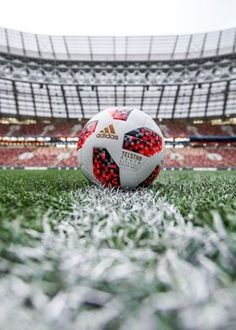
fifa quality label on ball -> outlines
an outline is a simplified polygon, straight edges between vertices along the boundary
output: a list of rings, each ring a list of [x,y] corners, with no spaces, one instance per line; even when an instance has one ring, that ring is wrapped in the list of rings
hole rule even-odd
[[[143,158],[143,157],[134,153],[122,150],[122,154],[118,165],[126,167],[137,170],[141,165]]]

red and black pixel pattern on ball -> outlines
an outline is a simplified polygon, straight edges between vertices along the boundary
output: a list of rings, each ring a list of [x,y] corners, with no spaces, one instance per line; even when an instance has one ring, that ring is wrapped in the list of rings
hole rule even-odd
[[[124,135],[123,145],[123,149],[124,149],[138,153],[148,157],[152,156],[157,153],[159,153],[162,149],[162,139],[157,133],[152,130],[148,128],[142,127],[129,132]]]
[[[150,175],[140,184],[139,183],[139,187],[146,187],[150,185],[156,178],[159,174],[160,172],[160,168],[161,170],[160,166],[156,166],[156,167]]]
[[[86,140],[96,129],[96,128],[98,121],[91,121],[93,122],[88,122],[83,128],[78,137],[77,150],[81,149],[84,144]]]
[[[111,109],[110,113],[111,113],[113,119],[116,120],[121,120],[125,121],[127,120],[129,115],[133,109],[133,108],[128,109],[124,110],[124,108],[120,107],[122,108],[117,108]]]
[[[95,176],[100,183],[105,187],[120,187],[120,179],[119,168],[109,153],[105,148],[93,148],[93,171]]]

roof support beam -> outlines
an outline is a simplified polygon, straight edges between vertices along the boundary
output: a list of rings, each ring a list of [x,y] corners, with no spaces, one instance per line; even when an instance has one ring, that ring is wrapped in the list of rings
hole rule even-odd
[[[140,108],[141,112],[143,110],[143,106],[144,102],[145,92],[146,87],[144,84],[142,91],[141,101]]]
[[[61,90],[62,94],[65,107],[67,119],[69,118],[69,113],[67,101],[64,88],[61,84]]]
[[[179,36],[176,36],[175,43],[174,41],[174,45],[170,58],[171,59],[175,58],[174,57],[175,52],[177,45],[177,41],[178,43]]]
[[[150,61],[151,59],[152,51],[153,37],[152,35],[150,38],[149,48],[148,55],[148,56],[147,60]]]
[[[88,41],[90,53],[90,60],[93,61],[93,57],[92,42],[91,37],[88,37]]]
[[[235,53],[236,51],[236,29],[234,29],[234,39],[232,52]]]
[[[115,102],[115,106],[117,106],[117,86],[114,86],[114,90]]]
[[[52,51],[54,59],[57,59],[56,54],[53,43],[52,36],[49,36],[49,39]]]
[[[188,59],[189,54],[192,42],[193,35],[190,35],[190,37],[187,49],[185,59]]]
[[[98,110],[99,113],[101,109],[100,108],[100,103],[98,91],[98,86],[94,86],[95,88],[96,98]]]
[[[125,49],[124,60],[127,61],[128,53],[127,55],[128,49],[128,38],[126,35],[125,40]]]
[[[192,105],[193,98],[196,86],[197,85],[193,85],[192,88],[192,89],[189,101],[189,105],[188,109],[187,118],[191,117],[190,116]]]
[[[63,39],[66,51],[68,58],[68,59],[72,59],[71,58],[68,46],[67,41],[65,36],[62,37]]]
[[[10,51],[9,38],[8,33],[8,29],[4,29],[6,39],[7,47],[7,52],[10,53],[12,53]]]
[[[45,84],[47,93],[49,104],[49,106],[52,119],[53,117],[53,109],[51,97],[48,85],[46,85]]]
[[[207,96],[205,108],[204,112],[204,116],[208,115],[207,114],[208,106],[209,106],[209,102],[211,94],[211,90],[212,84],[210,84],[209,88],[208,86]]]
[[[165,89],[164,84],[161,88],[161,91],[159,99],[157,106],[156,114],[156,118],[158,118],[159,113],[161,104],[162,102],[162,100],[164,92],[164,87]]]
[[[37,111],[35,97],[33,87],[33,85],[34,84],[30,83],[30,87],[32,99],[34,112],[35,117],[37,117]]]
[[[224,97],[223,109],[223,113],[222,114],[224,118],[225,116],[225,115],[227,104],[229,92],[229,89],[230,81],[227,81],[226,86]]]
[[[116,57],[116,39],[114,36],[112,39],[113,53],[113,60],[116,61],[117,60]]]
[[[36,43],[38,51],[39,57],[40,58],[42,58],[42,56],[39,43],[38,36],[39,35],[35,34]]]
[[[200,55],[200,57],[202,57],[204,53],[206,41],[207,35],[207,33],[205,33],[204,36],[201,50]]]
[[[126,106],[126,91],[127,87],[128,86],[124,85],[124,89],[123,100],[123,106]]]
[[[178,100],[178,99],[180,88],[182,86],[178,85],[175,96],[174,101],[174,103],[172,113],[171,118],[174,118],[174,114],[175,114],[176,107]]]
[[[12,85],[14,98],[16,110],[17,115],[19,118],[19,108],[18,97],[17,93],[16,82],[14,81],[12,81]]]
[[[220,55],[219,54],[220,47],[222,36],[222,31],[220,31],[219,33],[218,44],[217,42],[216,56]]]
[[[26,50],[25,45],[23,32],[20,32],[20,38],[21,38],[23,53],[25,57],[26,55]]]
[[[76,89],[79,102],[81,109],[82,116],[83,120],[85,117],[83,103],[82,98],[80,92],[79,86],[77,85],[76,84]]]

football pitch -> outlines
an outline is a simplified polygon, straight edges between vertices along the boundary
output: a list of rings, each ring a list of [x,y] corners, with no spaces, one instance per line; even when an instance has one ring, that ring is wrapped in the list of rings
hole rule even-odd
[[[49,329],[141,329],[236,329],[236,171],[200,172],[191,171],[163,172],[151,188],[131,191],[124,191],[104,189],[88,184],[79,171],[44,171],[0,170],[0,329],[32,329],[36,330]]]

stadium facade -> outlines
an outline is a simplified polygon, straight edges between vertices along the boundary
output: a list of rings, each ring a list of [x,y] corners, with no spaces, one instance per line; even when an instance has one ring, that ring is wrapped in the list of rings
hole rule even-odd
[[[0,129],[2,153],[7,154],[9,145],[27,145],[46,144],[46,138],[55,143],[66,141],[75,142],[77,134],[86,120],[102,109],[111,106],[134,106],[144,111],[161,122],[165,134],[171,144],[177,145],[176,139],[182,137],[189,146],[189,137],[197,138],[191,144],[211,142],[210,146],[224,145],[231,148],[235,145],[236,89],[236,29],[189,35],[157,36],[109,37],[51,36],[27,33],[0,28]],[[235,159],[231,157],[225,162],[226,155],[233,155],[235,149],[222,149],[206,161],[206,167],[209,160],[220,162],[221,167],[234,167]],[[174,162],[169,163],[175,167],[176,161],[185,167],[183,160],[187,155],[173,157]],[[77,162],[66,161],[68,166]],[[198,160],[189,166],[196,166]],[[13,165],[3,162],[1,165]],[[199,137],[204,139],[199,142]],[[202,149],[204,154],[207,149]]]

